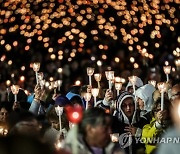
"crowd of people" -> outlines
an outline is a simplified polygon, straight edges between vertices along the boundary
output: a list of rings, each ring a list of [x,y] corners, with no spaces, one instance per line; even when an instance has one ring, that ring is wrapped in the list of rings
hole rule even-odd
[[[88,85],[73,85],[65,94],[60,91],[54,89],[50,90],[38,83],[35,87],[33,93],[27,95],[24,90],[20,88],[16,100],[12,91],[5,91],[5,100],[0,102],[0,153],[7,154],[26,153],[41,154],[39,153],[56,154],[123,154],[167,154],[172,153],[177,154],[179,149],[180,137],[180,114],[179,110],[180,106],[180,83],[171,84],[171,82],[166,82],[166,90],[163,97],[159,89],[155,86],[149,83],[144,83],[138,76],[134,86],[130,81],[121,89],[118,95],[114,90],[114,85],[110,88],[103,89],[102,87],[99,87],[99,92],[96,103],[92,96],[89,101],[86,100],[85,95],[92,92],[92,86]],[[62,107],[62,114],[56,107]]]

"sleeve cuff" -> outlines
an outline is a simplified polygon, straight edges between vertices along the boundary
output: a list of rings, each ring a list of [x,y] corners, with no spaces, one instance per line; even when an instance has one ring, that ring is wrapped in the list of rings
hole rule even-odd
[[[156,121],[155,123],[155,127],[159,129],[163,128],[162,127],[162,125]]]
[[[102,101],[103,105],[108,106],[110,106],[110,103],[104,99],[103,98],[103,103]]]
[[[135,137],[141,137],[142,133],[142,129],[138,128],[137,128],[136,132]]]

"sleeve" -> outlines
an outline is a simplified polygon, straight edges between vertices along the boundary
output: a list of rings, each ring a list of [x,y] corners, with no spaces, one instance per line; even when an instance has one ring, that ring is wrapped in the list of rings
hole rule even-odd
[[[144,139],[142,140],[146,142],[147,141],[150,139],[153,139],[154,137],[154,139],[159,136],[162,132],[162,127],[161,129],[160,123],[157,127],[156,124],[157,124],[155,121],[154,123],[148,124],[143,127],[142,132],[142,137],[140,138]]]
[[[41,104],[40,100],[33,99],[32,103],[29,109],[30,112],[36,115],[43,114],[44,114],[44,112],[43,108],[44,108]]]

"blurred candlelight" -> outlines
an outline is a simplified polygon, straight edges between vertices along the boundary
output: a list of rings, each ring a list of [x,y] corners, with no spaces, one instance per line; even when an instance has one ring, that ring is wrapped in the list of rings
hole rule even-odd
[[[75,85],[80,86],[81,85],[81,81],[80,80],[76,80],[75,83]]]
[[[115,88],[117,91],[117,97],[119,95],[119,91],[120,91],[122,87],[122,83],[120,82],[116,82],[115,84]]]
[[[96,81],[98,84],[98,88],[100,88],[100,83],[102,75],[100,73],[96,73],[95,75],[94,73],[94,77]]]
[[[94,68],[90,67],[87,67],[87,74],[89,77],[89,85],[92,86],[91,76],[92,76],[94,72]]]
[[[33,63],[33,70],[35,71],[36,77],[36,82],[38,85],[39,82],[38,77],[38,73],[37,72],[39,71],[40,67],[40,63],[36,62],[37,63]]]
[[[17,95],[19,91],[19,87],[20,89],[19,85],[12,85],[11,88],[12,93],[13,93],[15,98],[15,102],[17,102]]]
[[[164,93],[167,89],[166,83],[162,82],[161,82],[157,84],[157,86],[161,94],[161,112],[164,108]]]
[[[88,102],[90,101],[91,97],[91,93],[85,93],[84,96],[83,96],[86,102],[86,111],[88,108]]]
[[[63,107],[57,106],[55,108],[56,113],[59,117],[59,121],[60,131],[60,135],[62,132],[62,127],[61,120],[61,116],[63,112]]]
[[[36,62],[34,63],[33,64],[33,70],[36,72],[38,72],[40,68],[40,63]]]
[[[60,90],[60,88],[62,84],[62,80],[57,80],[58,90],[59,92]]]
[[[109,89],[113,88],[112,87],[112,85],[111,81],[114,80],[114,71],[105,71],[105,74],[109,84]]]
[[[7,79],[6,84],[8,87],[11,85],[11,81],[9,80],[8,81]]]
[[[99,92],[99,88],[93,88],[91,89],[92,95],[94,98],[94,106],[96,106],[96,97],[98,96]]]
[[[176,67],[179,72],[180,68],[180,58],[178,59],[176,59],[175,62]]]
[[[128,77],[129,80],[133,86],[133,90],[135,97],[135,101],[136,99],[136,92],[135,85],[137,80],[137,76],[132,76]]]
[[[113,142],[118,142],[119,140],[119,134],[117,133],[113,133],[115,134],[110,134],[111,140]]]
[[[169,75],[171,71],[171,66],[164,66],[163,68],[165,75],[166,73],[167,83],[169,80]]]

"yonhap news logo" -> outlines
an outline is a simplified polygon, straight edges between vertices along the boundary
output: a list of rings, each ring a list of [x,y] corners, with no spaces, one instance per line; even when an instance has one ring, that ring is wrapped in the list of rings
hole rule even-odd
[[[136,144],[142,143],[140,144],[169,144],[167,143],[179,144],[180,142],[180,137],[150,137],[152,138],[148,137],[150,138],[146,137],[148,138],[142,137],[132,137],[132,135],[129,131],[128,133],[124,133],[119,136],[119,143],[121,148],[125,148],[131,146],[133,140],[133,138]]]
[[[119,136],[119,143],[121,148],[125,148],[130,146],[132,143],[132,136],[130,132],[126,133],[124,133]]]

